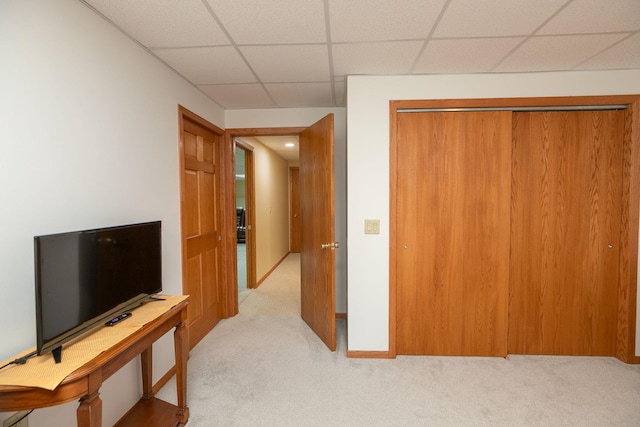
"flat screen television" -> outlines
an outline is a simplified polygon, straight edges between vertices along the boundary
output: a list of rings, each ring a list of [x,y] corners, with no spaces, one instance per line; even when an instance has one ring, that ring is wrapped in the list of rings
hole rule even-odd
[[[37,342],[36,351],[39,356],[52,350],[56,363],[60,362],[62,345],[77,336],[139,305],[152,295],[162,291],[161,251],[161,221],[150,222],[40,236],[34,236],[36,301],[36,328]]]

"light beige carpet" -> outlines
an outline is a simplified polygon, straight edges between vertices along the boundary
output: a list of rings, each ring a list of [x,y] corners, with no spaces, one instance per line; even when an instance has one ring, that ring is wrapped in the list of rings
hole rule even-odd
[[[640,366],[626,365],[613,358],[579,357],[511,356],[507,359],[464,357],[415,357],[401,356],[394,360],[346,359],[346,326],[344,321],[337,321],[337,352],[331,353],[299,317],[299,255],[291,254],[259,288],[253,291],[240,306],[240,314],[222,321],[192,350],[188,370],[188,402],[191,416],[188,427],[231,426],[640,426]],[[158,393],[160,397],[175,404],[175,385],[172,380]]]

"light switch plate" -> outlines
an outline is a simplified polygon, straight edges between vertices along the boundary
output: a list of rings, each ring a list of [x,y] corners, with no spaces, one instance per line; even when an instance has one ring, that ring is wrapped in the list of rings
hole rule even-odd
[[[380,220],[378,219],[365,219],[365,234],[379,234],[380,232]]]

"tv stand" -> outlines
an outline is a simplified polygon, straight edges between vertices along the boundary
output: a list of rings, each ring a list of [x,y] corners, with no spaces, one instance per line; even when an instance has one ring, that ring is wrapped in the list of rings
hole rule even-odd
[[[51,352],[53,356],[55,363],[61,363],[62,357],[62,346],[61,346],[54,348]]]
[[[102,404],[99,391],[103,382],[138,355],[141,355],[143,395],[139,402],[116,423],[116,427],[139,426],[170,427],[183,426],[188,422],[189,412],[186,402],[186,382],[188,347],[186,331],[187,307],[188,301],[187,297],[167,297],[177,299],[177,303],[154,319],[66,376],[53,391],[38,387],[24,386],[0,385],[0,413],[42,408],[69,402],[79,399],[80,404],[77,410],[77,427],[102,427]],[[175,366],[177,397],[177,406],[155,398],[152,388],[152,344],[172,329],[175,328],[174,335]]]

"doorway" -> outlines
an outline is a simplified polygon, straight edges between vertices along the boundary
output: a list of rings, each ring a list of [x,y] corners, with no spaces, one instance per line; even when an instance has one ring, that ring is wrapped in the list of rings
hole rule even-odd
[[[254,213],[255,200],[254,183],[254,158],[253,147],[237,137],[234,141],[235,177],[235,198],[236,228],[235,232],[236,242],[236,268],[238,301],[239,305],[249,294],[251,289],[256,288],[255,260],[256,256],[255,252]]]
[[[239,297],[238,304],[242,301],[245,291],[259,287],[263,281],[291,251],[290,244],[290,230],[289,205],[290,201],[289,178],[290,167],[298,165],[298,135],[268,135],[264,136],[238,135],[233,138],[235,159],[235,209],[238,224],[236,241],[237,255],[237,272]],[[248,278],[246,286],[243,282],[245,274],[245,256],[247,260],[246,268],[250,268],[252,257],[255,267],[253,280]],[[286,143],[291,143],[294,147],[285,147]]]
[[[247,226],[246,215],[246,186],[245,163],[245,151],[236,145],[235,152],[235,178],[236,208],[236,214],[237,270],[238,296],[239,305],[249,294],[249,290],[247,276],[247,260],[246,237]]]
[[[301,230],[301,291],[302,297],[301,316],[331,350],[335,350],[335,257],[334,250],[338,248],[338,244],[335,240],[334,217],[334,159],[333,155],[334,139],[334,114],[329,114],[309,127],[295,128],[261,128],[227,129],[225,133],[228,149],[232,148],[234,138],[245,137],[291,135],[300,137],[300,149]],[[285,219],[284,233],[289,234],[288,168],[284,170],[284,195],[287,199],[282,215],[273,215]],[[286,250],[277,252],[276,256],[282,258],[271,263],[266,270],[265,278],[285,258],[290,251],[288,235],[286,241]],[[264,182],[262,177],[257,177],[256,182]],[[258,275],[262,274],[263,268],[258,267]],[[256,229],[262,230],[262,226],[256,223]],[[271,216],[271,205],[266,208]],[[259,245],[264,239],[256,239]],[[268,254],[273,258],[275,254]],[[236,312],[238,307],[236,298]]]

